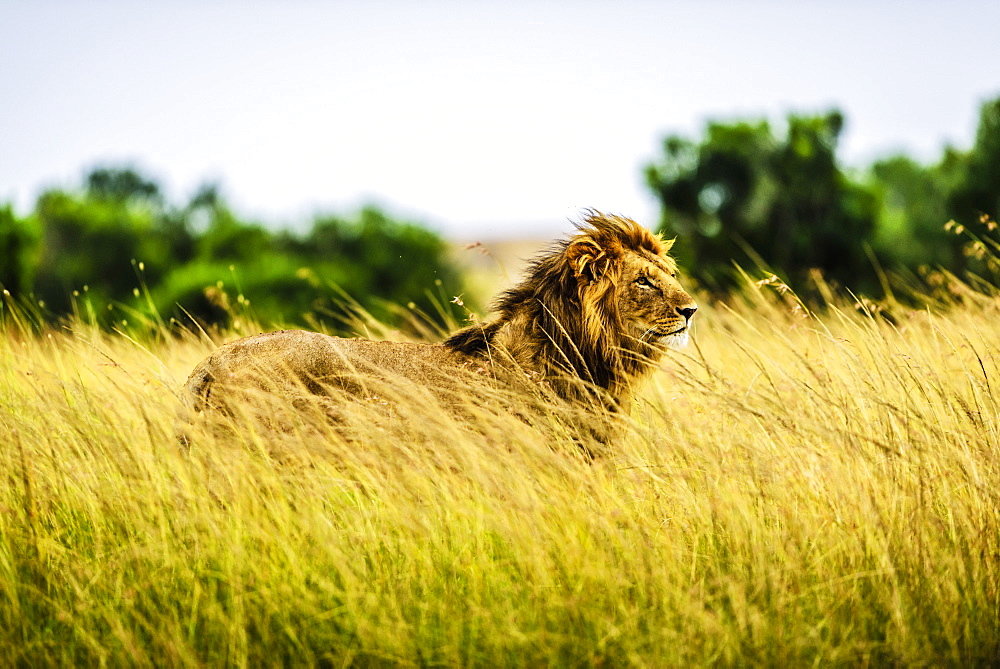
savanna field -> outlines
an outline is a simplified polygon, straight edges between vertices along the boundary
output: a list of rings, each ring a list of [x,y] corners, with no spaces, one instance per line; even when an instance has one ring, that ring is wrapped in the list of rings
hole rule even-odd
[[[231,331],[177,335],[152,325],[109,334],[77,318],[63,327],[36,327],[30,310],[4,301],[0,353],[0,665],[75,665],[573,666],[826,665],[985,666],[1000,662],[1000,298],[954,283],[951,300],[857,309],[853,299],[832,299],[829,307],[812,312],[774,281],[753,284],[726,301],[701,298],[690,347],[670,354],[641,394],[615,452],[591,462],[553,417],[529,420],[486,411],[459,421],[420,397],[398,407],[393,421],[379,408],[358,404],[347,417],[353,439],[308,419],[288,433],[196,431],[186,449],[177,441],[181,385],[191,368],[219,343],[259,330],[240,318]]]

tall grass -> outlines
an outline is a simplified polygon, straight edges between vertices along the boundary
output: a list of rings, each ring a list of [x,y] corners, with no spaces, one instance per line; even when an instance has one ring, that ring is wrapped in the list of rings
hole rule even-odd
[[[399,420],[387,421],[377,407],[354,407],[351,442],[316,422],[285,433],[196,434],[187,451],[176,442],[178,392],[187,372],[215,345],[205,336],[107,334],[77,319],[64,329],[44,330],[25,309],[5,301],[0,352],[0,579],[0,665],[275,665],[616,666],[870,664],[988,665],[1000,658],[1000,440],[996,344],[1000,339],[1000,299],[971,293],[942,308],[908,311],[896,305],[891,320],[842,300],[821,315],[812,314],[772,281],[727,302],[701,305],[692,348],[669,357],[637,403],[616,454],[590,463],[557,428],[487,412],[457,421],[420,398],[398,408]]]

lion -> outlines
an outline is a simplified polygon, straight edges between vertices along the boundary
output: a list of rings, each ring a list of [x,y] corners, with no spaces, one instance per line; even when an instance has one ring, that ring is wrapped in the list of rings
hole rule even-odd
[[[495,299],[494,318],[459,329],[441,343],[399,343],[340,337],[299,330],[285,330],[246,337],[221,346],[193,369],[185,386],[196,412],[212,408],[228,411],[255,394],[318,398],[332,415],[345,398],[377,399],[380,384],[413,383],[445,395],[466,390],[472,376],[513,388],[542,389],[554,400],[585,407],[588,412],[628,413],[637,388],[656,367],[666,350],[685,347],[697,305],[677,280],[677,264],[668,254],[672,244],[628,218],[590,210],[576,226],[577,232],[534,260],[521,281]],[[596,429],[599,441],[612,438]]]

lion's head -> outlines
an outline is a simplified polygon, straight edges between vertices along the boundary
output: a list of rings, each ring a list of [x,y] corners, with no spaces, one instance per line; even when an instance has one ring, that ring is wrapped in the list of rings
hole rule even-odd
[[[590,211],[579,225],[577,233],[531,263],[524,280],[500,296],[496,305],[499,315],[495,320],[458,331],[445,344],[465,354],[486,354],[491,348],[504,349],[520,366],[528,370],[569,375],[606,390],[621,402],[629,394],[633,383],[650,370],[666,348],[678,348],[687,343],[690,320],[698,307],[677,281],[675,261],[667,255],[672,245],[628,218]]]
[[[671,348],[681,348],[688,343],[690,321],[697,308],[693,300],[682,288],[677,280],[677,265],[667,254],[673,242],[662,240],[630,219],[593,213],[585,220],[578,235],[566,244],[563,256],[575,279],[579,302],[582,308],[585,335],[595,342],[616,335],[620,338],[619,345],[626,349],[631,349],[627,342],[664,345]]]

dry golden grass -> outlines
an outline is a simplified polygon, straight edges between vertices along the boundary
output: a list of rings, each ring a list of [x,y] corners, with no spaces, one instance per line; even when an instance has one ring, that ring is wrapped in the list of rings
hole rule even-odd
[[[1000,655],[1000,440],[996,344],[1000,339],[1000,300],[973,296],[944,310],[894,312],[895,324],[845,308],[814,317],[765,284],[726,304],[702,305],[691,348],[669,357],[639,402],[616,455],[590,463],[556,424],[483,413],[469,423],[457,422],[420,397],[398,408],[401,420],[387,421],[378,407],[353,409],[351,443],[309,418],[288,434],[195,435],[190,451],[179,448],[175,438],[179,385],[212,345],[204,339],[109,335],[75,322],[71,329],[34,334],[25,314],[6,303],[0,351],[0,465],[7,478],[0,492],[0,665],[273,665],[619,666],[869,664],[991,665]]]

